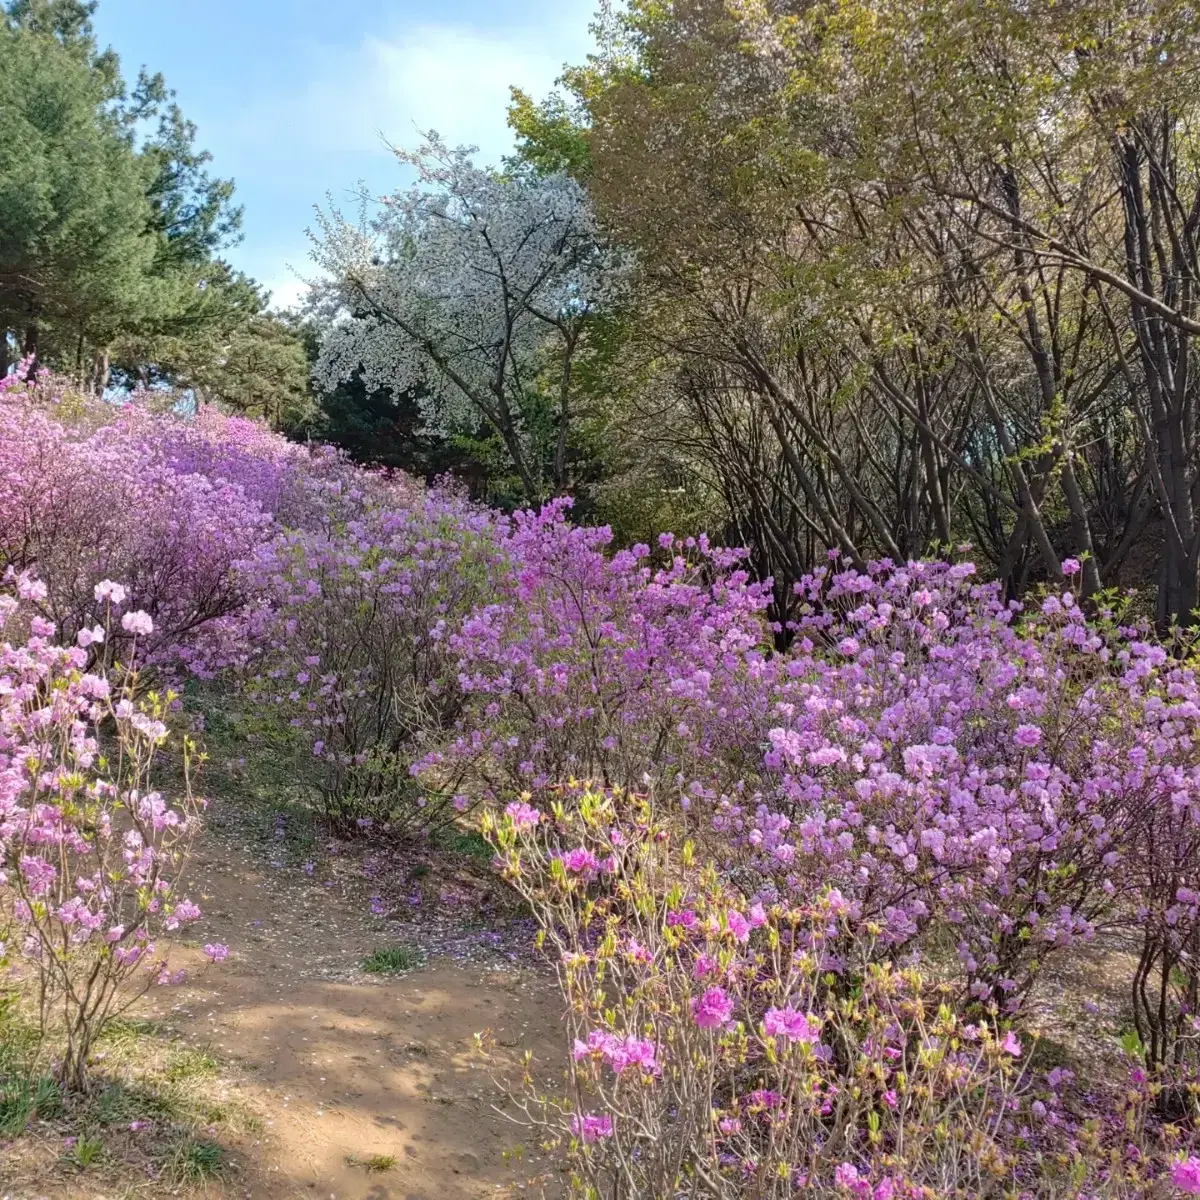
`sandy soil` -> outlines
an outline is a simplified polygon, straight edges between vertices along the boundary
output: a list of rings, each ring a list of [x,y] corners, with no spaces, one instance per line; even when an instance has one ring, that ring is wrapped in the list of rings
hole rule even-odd
[[[475,1034],[489,1029],[515,1080],[519,1057],[528,1048],[542,1077],[551,1078],[562,1051],[557,990],[543,969],[510,953],[516,941],[484,928],[462,943],[446,945],[445,932],[417,919],[401,922],[372,917],[363,896],[345,897],[296,871],[275,869],[210,832],[191,863],[189,893],[200,900],[206,915],[170,960],[190,969],[186,986],[154,989],[131,1015],[152,1018],[170,1034],[207,1051],[220,1063],[232,1097],[261,1118],[261,1131],[239,1136],[217,1127],[211,1134],[230,1151],[230,1170],[203,1190],[210,1197],[274,1200],[306,1196],[332,1200],[468,1200],[521,1193],[538,1164],[522,1144],[527,1132],[505,1116],[505,1094],[475,1052]],[[0,1166],[0,1195],[18,1200],[91,1200],[108,1197],[188,1194],[165,1184],[133,1187],[107,1170],[53,1182],[33,1162],[15,1183]],[[391,978],[362,972],[361,961],[372,950],[402,942],[429,948],[426,965]],[[198,947],[217,940],[229,946],[228,960],[210,966]],[[383,1171],[368,1169],[372,1155],[395,1161]],[[521,1147],[520,1163],[506,1153]]]
[[[366,953],[397,938],[395,930],[307,881],[275,870],[265,875],[244,853],[204,847],[190,873],[206,914],[198,937],[228,944],[231,955],[221,966],[200,969],[187,991],[155,993],[175,1002],[148,1010],[186,1037],[210,1046],[216,1057],[235,1062],[247,1098],[265,1117],[264,1135],[238,1148],[244,1179],[227,1192],[257,1197],[319,1196],[339,1200],[475,1200],[517,1180],[503,1153],[521,1142],[524,1131],[495,1109],[505,1107],[504,1097],[473,1051],[475,1034],[488,1028],[515,1056],[526,1047],[547,1065],[560,1050],[558,996],[544,974],[485,953],[475,962],[434,954],[424,967],[394,978],[367,975],[358,968]],[[395,1157],[393,1169],[371,1173],[361,1164],[374,1155]]]

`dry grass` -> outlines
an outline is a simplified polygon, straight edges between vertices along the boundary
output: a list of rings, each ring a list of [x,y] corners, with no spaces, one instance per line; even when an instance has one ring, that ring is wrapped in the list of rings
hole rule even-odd
[[[0,1148],[5,1164],[5,1187],[16,1197],[35,1185],[40,1195],[53,1188],[86,1187],[88,1193],[132,1198],[204,1192],[212,1181],[238,1172],[238,1156],[229,1143],[262,1131],[262,1120],[242,1095],[232,1069],[205,1050],[169,1036],[151,1021],[116,1020],[100,1039],[93,1061],[91,1084],[84,1095],[63,1095],[47,1070],[54,1048],[43,1046],[35,1056],[36,1039],[11,999],[0,1020]]]

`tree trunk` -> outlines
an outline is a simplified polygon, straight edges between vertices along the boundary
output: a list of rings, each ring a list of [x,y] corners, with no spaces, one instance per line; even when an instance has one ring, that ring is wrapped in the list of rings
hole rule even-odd
[[[108,351],[99,351],[93,355],[92,372],[90,383],[90,392],[97,397],[102,397],[107,389],[111,373],[111,366]]]
[[[32,375],[38,367],[39,332],[37,323],[32,321],[25,329],[22,351],[23,358],[28,361],[27,377]]]
[[[1160,628],[1193,622],[1200,586],[1198,563],[1200,534],[1194,505],[1197,393],[1189,372],[1193,335],[1169,324],[1146,304],[1134,299],[1129,306],[1142,365],[1159,500],[1166,532],[1160,572],[1156,618]],[[1114,143],[1123,213],[1126,276],[1146,296],[1158,296],[1177,305],[1189,319],[1195,307],[1187,287],[1178,298],[1171,289],[1196,278],[1200,268],[1193,240],[1176,235],[1169,240],[1174,249],[1165,264],[1161,252],[1156,255],[1156,240],[1177,221],[1176,206],[1163,193],[1161,180],[1173,178],[1174,150],[1168,132],[1158,138],[1147,134],[1140,140],[1131,135]]]

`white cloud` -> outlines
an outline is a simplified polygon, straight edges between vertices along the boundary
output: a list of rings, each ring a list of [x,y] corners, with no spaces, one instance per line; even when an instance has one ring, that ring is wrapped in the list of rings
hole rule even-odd
[[[591,46],[587,28],[591,1],[567,0],[556,16],[531,29],[483,30],[467,26],[424,24],[383,36],[367,36],[354,48],[323,53],[318,70],[301,76],[307,81],[291,95],[278,95],[244,113],[240,130],[246,141],[278,150],[303,145],[313,154],[386,154],[384,142],[413,147],[421,130],[436,129],[448,143],[477,145],[484,160],[495,161],[512,149],[512,136],[505,123],[510,86],[516,85],[539,97],[549,91],[566,63],[582,61]]]
[[[298,308],[300,303],[306,296],[308,289],[307,283],[293,276],[288,276],[269,283],[266,286],[271,295],[270,306],[272,310],[284,310]]]
[[[389,139],[411,142],[416,129],[437,129],[450,144],[478,144],[483,157],[494,160],[512,149],[512,136],[505,123],[510,85],[519,85],[539,96],[549,90],[562,70],[567,54],[528,41],[484,35],[468,30],[433,26],[418,29],[410,36],[390,41],[371,39],[363,46],[369,74],[378,98],[379,126]]]

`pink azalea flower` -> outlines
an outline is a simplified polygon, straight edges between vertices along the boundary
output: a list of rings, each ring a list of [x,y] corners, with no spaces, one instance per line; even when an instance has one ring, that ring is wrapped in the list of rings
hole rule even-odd
[[[737,942],[744,944],[748,941],[752,926],[750,921],[738,911],[730,909],[727,915],[727,927]]]
[[[1023,724],[1018,726],[1014,733],[1013,738],[1016,745],[1023,748],[1034,748],[1041,742],[1043,735],[1039,727],[1028,724]]]
[[[103,580],[94,587],[94,597],[98,602],[107,600],[114,605],[119,605],[123,603],[126,597],[126,591],[123,586],[110,580]]]
[[[839,1187],[854,1191],[858,1190],[861,1181],[859,1172],[855,1166],[848,1162],[843,1162],[836,1167],[834,1176],[835,1184]]]
[[[611,1115],[583,1114],[582,1118],[577,1115],[573,1117],[571,1126],[572,1132],[586,1143],[593,1143],[601,1139],[611,1137],[613,1132],[613,1123]]]
[[[782,1036],[789,1041],[810,1044],[818,1042],[818,1035],[806,1015],[790,1008],[772,1008],[767,1010],[764,1019],[764,1029],[768,1036]]]
[[[702,997],[694,998],[691,1002],[693,1018],[698,1026],[709,1029],[723,1026],[731,1019],[733,1008],[732,1001],[722,987],[714,987],[707,990]]]
[[[1200,1196],[1200,1158],[1190,1156],[1174,1163],[1171,1173],[1171,1183],[1185,1195],[1195,1195]]]
[[[572,873],[592,875],[599,870],[600,864],[594,853],[587,848],[579,847],[568,852],[562,856],[562,861],[565,868]]]
[[[153,632],[154,624],[150,616],[140,609],[123,614],[121,623],[123,628],[136,636],[146,636]]]

